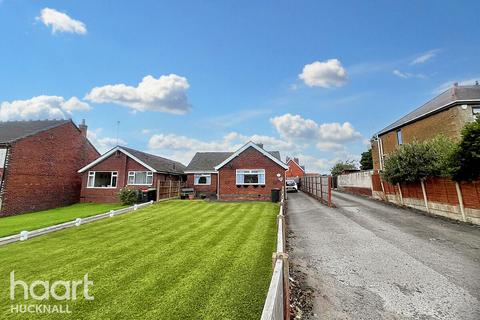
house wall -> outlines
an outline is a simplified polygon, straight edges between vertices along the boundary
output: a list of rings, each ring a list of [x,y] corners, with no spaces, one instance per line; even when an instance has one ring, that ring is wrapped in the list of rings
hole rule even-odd
[[[305,175],[305,173],[294,160],[290,160],[288,163],[289,168],[286,172],[286,177],[289,178],[301,177]]]
[[[95,159],[99,154],[73,123],[69,122],[57,127],[17,141],[11,147],[7,165],[4,174],[4,187],[2,197],[2,204],[0,216],[5,216],[28,212],[48,209],[67,205],[78,202],[80,198],[81,182],[81,177],[76,171]]]
[[[86,171],[82,173],[82,184],[80,200],[82,202],[90,202],[113,203],[119,202],[118,193],[123,187],[127,186],[128,178],[128,171],[151,171],[121,152],[116,152],[106,159]],[[118,171],[117,188],[87,188],[88,172],[90,171]],[[144,190],[157,185],[157,181],[167,181],[169,180],[176,181],[181,177],[177,175],[171,175],[160,173],[153,173],[153,185],[129,185],[128,189]]]
[[[440,134],[444,135],[453,139],[458,140],[462,129],[467,122],[475,121],[471,106],[469,105],[464,109],[459,105],[450,108],[417,121],[401,127],[402,133],[403,143],[410,143],[414,141],[423,141],[431,139]],[[380,136],[383,148],[384,155],[388,155],[396,150],[398,146],[396,129]],[[372,139],[372,153],[374,168],[376,170],[380,170],[378,146],[376,141]]]
[[[212,173],[211,176],[211,184],[209,185],[194,185],[194,174],[188,174],[187,177],[186,185],[188,188],[192,188],[195,190],[196,194],[197,197],[208,196],[215,196],[217,192],[217,174]]]
[[[275,188],[281,189],[284,185],[286,170],[258,151],[250,147],[219,170],[219,177],[220,181],[219,194],[221,200],[271,200],[271,190]],[[236,169],[265,169],[265,186],[236,186]],[[283,181],[279,181],[277,174],[281,174]]]

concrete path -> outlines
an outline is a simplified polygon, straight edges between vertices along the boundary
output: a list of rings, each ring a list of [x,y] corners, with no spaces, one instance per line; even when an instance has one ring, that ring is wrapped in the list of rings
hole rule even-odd
[[[313,311],[319,319],[480,319],[480,228],[438,219],[357,196],[335,192],[332,199],[338,208],[328,208],[301,192],[297,194],[288,194],[288,219],[290,254],[293,267],[306,274],[306,284],[314,289]]]

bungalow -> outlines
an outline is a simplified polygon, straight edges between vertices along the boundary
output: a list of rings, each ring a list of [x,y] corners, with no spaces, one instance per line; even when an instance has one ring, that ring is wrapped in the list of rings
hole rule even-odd
[[[256,144],[252,142],[248,142],[235,152],[197,152],[185,170],[187,177],[187,187],[194,189],[197,197],[215,197],[220,200],[271,200],[271,195],[272,189],[280,189],[284,187],[285,179],[285,173],[288,167],[281,159],[279,151],[265,151],[262,144]]]
[[[156,191],[157,182],[166,181],[183,181],[185,165],[175,161],[129,148],[125,147],[117,146],[79,170],[78,172],[82,174],[82,185],[80,199],[81,202],[118,202],[118,193],[124,186],[130,189]]]

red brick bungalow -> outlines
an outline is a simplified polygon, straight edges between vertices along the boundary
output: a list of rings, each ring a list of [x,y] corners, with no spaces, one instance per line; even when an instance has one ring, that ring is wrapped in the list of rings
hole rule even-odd
[[[117,146],[79,170],[78,172],[82,174],[82,183],[80,199],[81,202],[105,202],[110,203],[119,202],[118,193],[124,186],[130,189],[145,190],[151,191],[156,190],[157,181],[178,181],[183,179],[185,166],[179,162],[125,147]]]
[[[99,156],[98,152],[86,137],[87,127],[83,122],[78,128],[71,120],[42,120],[40,121],[18,121],[0,122],[0,216],[6,216],[64,206],[78,202],[80,198],[81,180],[77,170]]]
[[[220,200],[271,200],[271,190],[275,188],[281,189],[284,185],[285,181],[285,171],[289,168],[283,161],[282,163],[279,151],[267,151],[263,149],[263,145],[249,142],[235,152],[197,152],[185,170],[187,177],[187,186],[194,189],[197,197],[209,196],[213,196]]]
[[[287,156],[287,164],[289,168],[288,169],[286,173],[287,180],[288,179],[293,179],[297,180],[297,178],[302,177],[305,175],[305,167],[300,165],[299,163],[299,159],[297,158],[288,158]]]

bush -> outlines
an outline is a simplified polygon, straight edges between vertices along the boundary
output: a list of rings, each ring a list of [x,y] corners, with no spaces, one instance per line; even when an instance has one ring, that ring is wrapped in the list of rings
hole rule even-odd
[[[345,170],[354,170],[356,169],[356,165],[355,165],[353,160],[348,160],[344,162],[341,162],[343,161],[338,162],[332,167],[331,172],[332,176],[337,176],[341,174]]]
[[[476,121],[465,126],[462,131],[462,138],[451,159],[451,171],[452,179],[456,181],[472,181],[478,179],[480,176],[480,117],[477,117]]]
[[[120,200],[123,205],[132,205],[136,203],[138,199],[137,191],[132,189],[129,189],[125,187],[120,190],[119,195]]]
[[[385,162],[384,170],[381,175],[385,180],[393,184],[404,182],[416,182],[427,177],[438,176],[449,176],[451,172],[451,159],[456,147],[455,143],[450,139],[443,136],[439,136],[431,140],[423,142],[414,142],[400,146],[398,150],[388,156]]]

